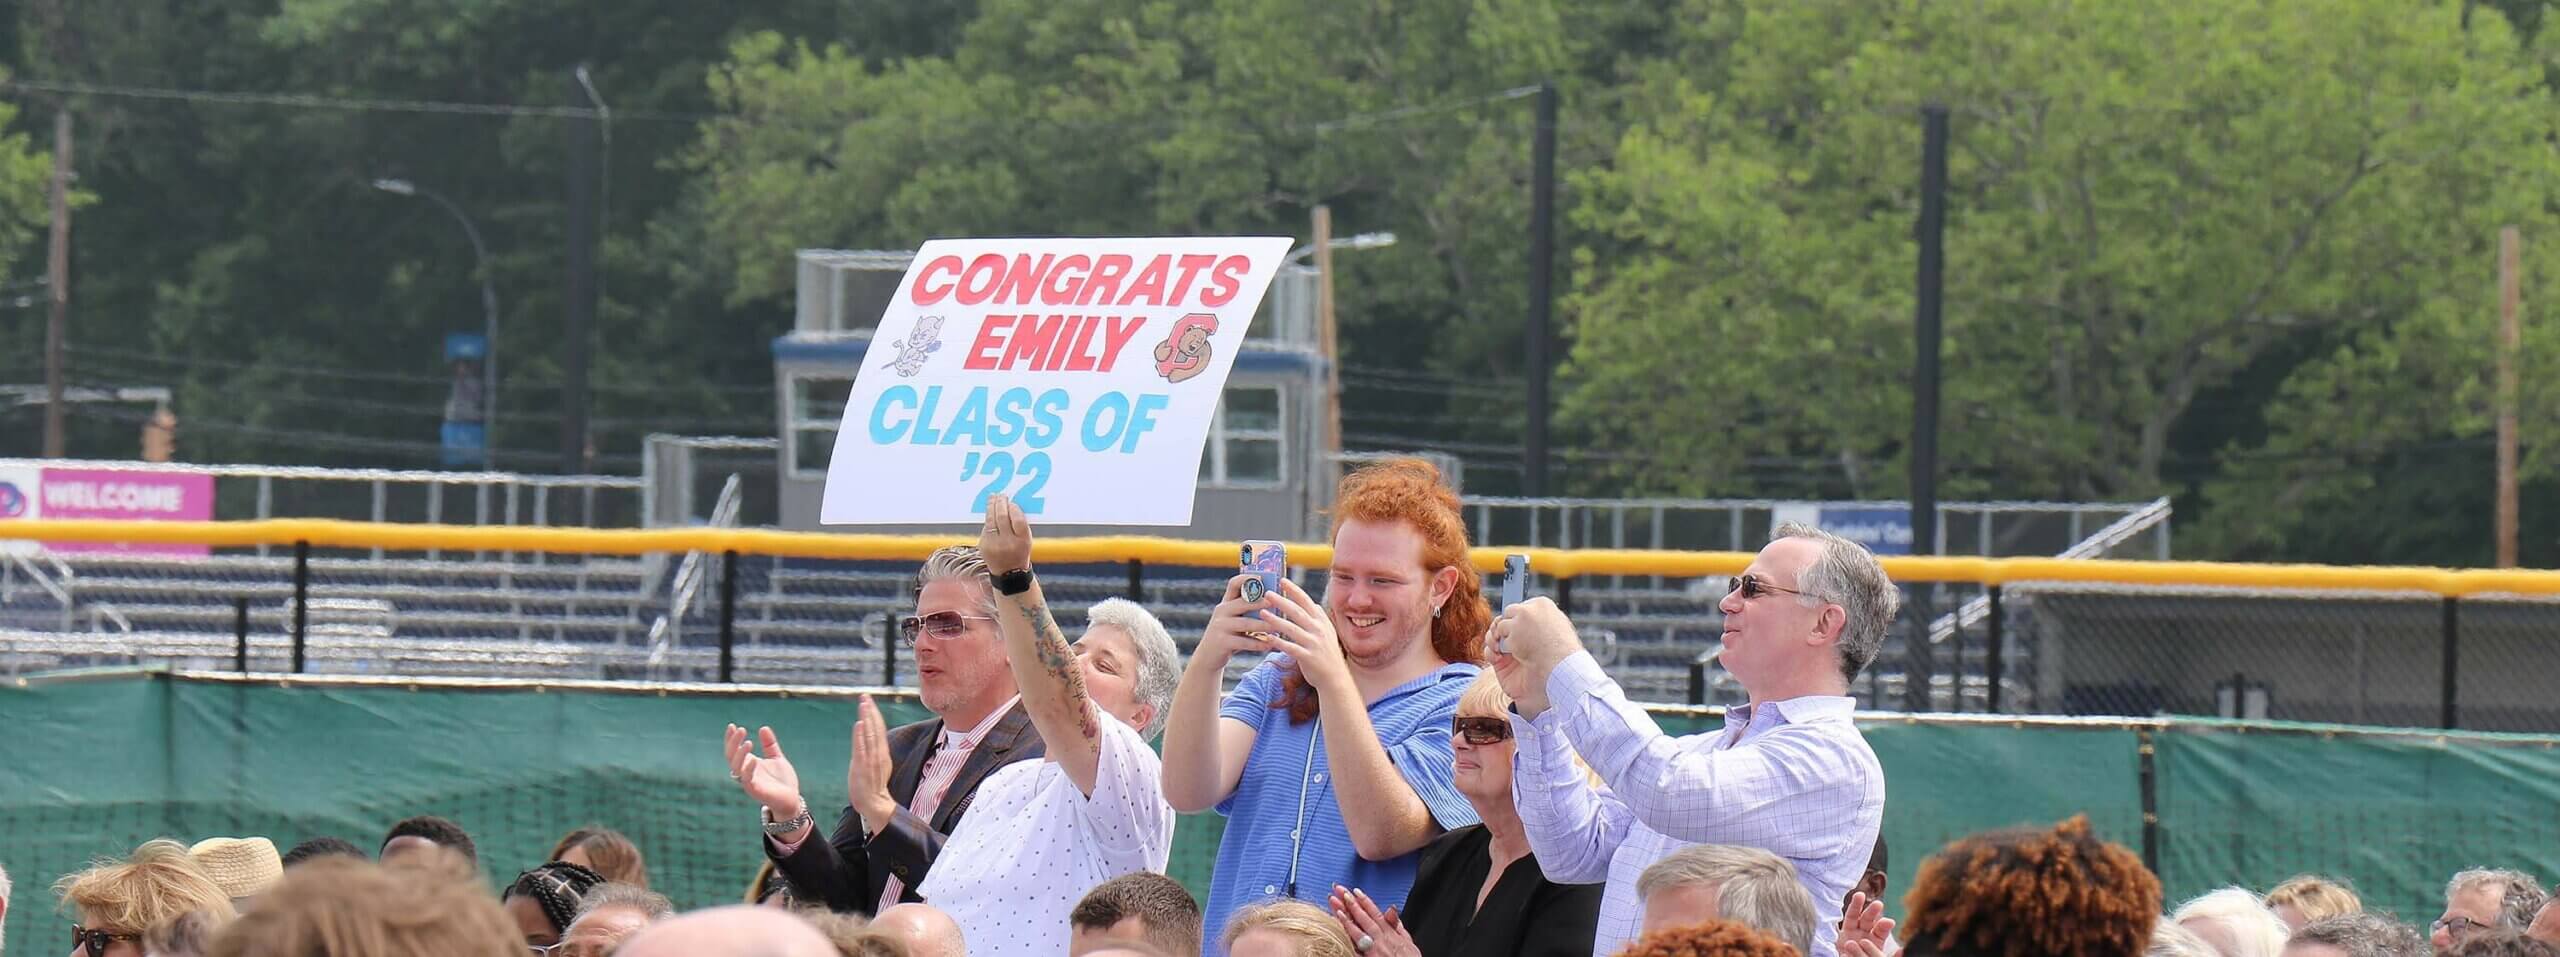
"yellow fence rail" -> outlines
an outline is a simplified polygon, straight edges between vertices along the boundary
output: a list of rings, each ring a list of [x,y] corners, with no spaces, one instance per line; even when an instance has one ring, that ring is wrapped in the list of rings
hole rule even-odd
[[[844,560],[920,560],[938,546],[975,540],[963,535],[874,535],[707,528],[607,529],[467,526],[285,519],[223,522],[27,521],[0,526],[7,538],[52,541],[201,544],[218,547],[307,544],[322,548],[518,551],[572,554],[634,554],[693,551]],[[2456,598],[2491,595],[2560,596],[2560,571],[1972,557],[1888,557],[1882,561],[1896,581],[1975,583],[2048,582],[2413,592]],[[1739,574],[1753,558],[1749,553],[1525,548],[1537,572],[1561,578],[1607,575],[1690,577]],[[1035,544],[1035,559],[1050,563],[1140,562],[1157,565],[1231,568],[1237,555],[1233,543],[1139,536],[1045,538]],[[1291,563],[1305,568],[1330,564],[1329,544],[1290,544]],[[1497,573],[1512,550],[1479,547],[1470,557],[1477,570]]]

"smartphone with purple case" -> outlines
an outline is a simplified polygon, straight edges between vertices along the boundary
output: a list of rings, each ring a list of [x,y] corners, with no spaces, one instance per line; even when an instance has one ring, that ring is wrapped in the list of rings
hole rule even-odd
[[[1285,543],[1276,541],[1249,540],[1242,543],[1240,565],[1241,573],[1252,576],[1242,586],[1242,598],[1249,603],[1260,603],[1267,594],[1277,594],[1281,589],[1281,582],[1287,566]]]

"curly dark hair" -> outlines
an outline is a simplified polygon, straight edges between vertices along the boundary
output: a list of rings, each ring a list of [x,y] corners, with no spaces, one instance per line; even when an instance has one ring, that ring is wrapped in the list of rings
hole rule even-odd
[[[406,836],[420,837],[438,846],[456,851],[473,864],[477,864],[476,847],[466,832],[456,823],[448,819],[431,815],[421,815],[400,821],[387,832],[381,844],[386,847],[392,840]]]
[[[1773,936],[1733,920],[1713,920],[1702,924],[1661,929],[1644,935],[1618,952],[1617,957],[1802,957],[1795,948]]]
[[[2018,827],[1960,837],[1923,862],[1906,899],[1905,952],[1913,957],[2140,957],[2162,912],[2162,886],[2131,850],[2096,838],[2084,816],[2076,816],[2052,828]]]
[[[341,838],[324,836],[312,838],[294,846],[281,857],[282,866],[289,868],[316,857],[342,856],[367,860],[367,854],[358,846]]]
[[[2560,957],[2560,949],[2526,936],[2520,931],[2510,928],[2491,928],[2474,934],[2454,946],[2444,957]]]

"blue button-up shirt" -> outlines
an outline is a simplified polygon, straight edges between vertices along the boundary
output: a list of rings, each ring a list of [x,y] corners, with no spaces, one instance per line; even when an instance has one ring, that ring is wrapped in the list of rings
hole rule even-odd
[[[1226,921],[1240,907],[1271,898],[1291,896],[1323,906],[1334,884],[1362,889],[1383,908],[1403,904],[1417,873],[1419,851],[1381,862],[1361,860],[1350,837],[1332,783],[1320,718],[1293,724],[1286,710],[1271,707],[1283,698],[1282,654],[1274,653],[1247,675],[1221,705],[1221,717],[1251,727],[1257,735],[1234,792],[1216,808],[1227,817],[1203,921],[1204,954],[1216,957]],[[1480,671],[1474,664],[1453,663],[1391,690],[1368,707],[1368,716],[1391,761],[1444,830],[1478,823],[1473,807],[1454,789],[1451,724],[1459,697]]]

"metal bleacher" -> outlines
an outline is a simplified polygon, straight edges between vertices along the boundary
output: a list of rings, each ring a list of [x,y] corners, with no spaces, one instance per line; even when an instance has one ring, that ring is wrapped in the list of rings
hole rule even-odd
[[[892,622],[911,611],[913,564],[741,556],[729,571],[715,554],[664,554],[643,557],[346,551],[315,555],[310,562],[304,668],[311,672],[708,681],[719,673],[719,581],[734,571],[734,679],[781,684],[904,684],[912,681],[912,654],[894,643]],[[294,561],[289,555],[232,550],[196,556],[0,550],[0,671],[13,673],[90,664],[170,663],[184,667],[221,668],[292,669]],[[1705,701],[1727,701],[1735,690],[1712,656],[1720,648],[1723,581],[1609,576],[1578,581],[1571,605],[1588,643],[1635,698],[1679,702],[1694,693],[1692,667],[1703,661]],[[1561,499],[1541,518],[1542,503],[1470,499],[1470,523],[1479,541],[1667,547],[1718,547],[1747,538],[1739,516],[1766,503],[1575,502]],[[1084,607],[1108,597],[1136,597],[1158,614],[1187,651],[1205,626],[1228,577],[1222,570],[1149,566],[1134,584],[1126,565],[1044,568],[1043,585],[1066,628],[1081,628]],[[1983,608],[1965,595],[1941,593],[1928,640],[1945,666],[1932,669],[1932,699],[1941,707],[1978,710],[1990,682],[1966,657]],[[2081,516],[2096,507],[2058,506],[2038,541],[2051,541],[2068,515],[2068,557],[2094,557],[2156,527],[2165,542],[2167,503],[2122,507],[2107,527],[2084,537]],[[1853,690],[1872,704],[1897,707],[1904,697],[1901,649],[1913,627],[1895,630],[1877,667]],[[1975,505],[1979,538],[1956,546],[1995,553],[1993,515],[2034,506]],[[1705,543],[1659,539],[1664,527],[1727,513]],[[744,493],[733,474],[702,524],[733,525]],[[376,514],[403,500],[393,479],[366,473]],[[1301,568],[1299,583],[1320,594],[1323,575]],[[439,488],[462,479],[436,472],[421,484]],[[515,516],[513,493],[490,516]],[[1636,542],[1627,530],[1649,527],[1656,538]],[[593,495],[573,486],[545,494]],[[2004,680],[2011,702],[2026,698]],[[1254,664],[1240,659],[1229,676]]]

